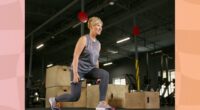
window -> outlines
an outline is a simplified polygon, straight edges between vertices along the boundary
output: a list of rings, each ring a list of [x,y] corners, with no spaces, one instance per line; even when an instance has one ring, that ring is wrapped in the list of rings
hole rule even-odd
[[[173,81],[174,78],[175,80],[175,71],[173,70],[169,71],[168,72],[168,81]],[[163,78],[167,78],[166,71],[163,71]],[[159,77],[161,73],[159,71]]]
[[[126,81],[125,78],[113,78],[113,84],[116,85],[126,85]]]
[[[165,97],[169,96],[167,95],[173,93],[175,89],[175,86],[173,85],[175,85],[173,81],[174,79],[175,81],[175,71],[174,70],[170,70],[168,73],[168,79],[169,83],[168,90],[166,89],[166,85],[164,84],[162,85],[160,91],[160,95],[163,95],[164,93],[164,97]],[[163,78],[166,78],[166,71],[163,71]]]

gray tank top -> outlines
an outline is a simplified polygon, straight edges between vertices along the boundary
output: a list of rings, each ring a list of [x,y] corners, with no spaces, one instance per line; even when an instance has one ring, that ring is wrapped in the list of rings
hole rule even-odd
[[[100,43],[97,39],[94,41],[93,42],[89,35],[88,33],[86,36],[85,34],[86,40],[86,45],[79,58],[78,65],[78,72],[80,76],[81,74],[81,76],[87,73],[91,70],[97,66],[97,64],[96,66],[99,57],[100,47]]]

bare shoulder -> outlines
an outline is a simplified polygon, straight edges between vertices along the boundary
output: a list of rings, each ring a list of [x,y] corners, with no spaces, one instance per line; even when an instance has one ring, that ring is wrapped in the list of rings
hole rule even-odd
[[[84,42],[86,42],[86,35],[84,35],[80,37],[79,40],[79,41]]]

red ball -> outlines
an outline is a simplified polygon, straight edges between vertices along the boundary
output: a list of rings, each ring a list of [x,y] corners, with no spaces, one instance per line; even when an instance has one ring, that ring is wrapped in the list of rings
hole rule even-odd
[[[140,33],[139,27],[138,26],[134,26],[132,30],[132,34],[135,36],[138,36]]]
[[[85,23],[87,22],[88,18],[88,17],[87,13],[86,13],[82,11],[78,13],[78,18],[80,22]]]

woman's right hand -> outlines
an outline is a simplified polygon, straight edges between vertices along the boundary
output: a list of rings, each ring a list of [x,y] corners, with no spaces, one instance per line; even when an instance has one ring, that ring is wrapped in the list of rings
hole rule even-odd
[[[74,73],[73,78],[73,83],[78,83],[80,79],[80,78],[78,73]]]

